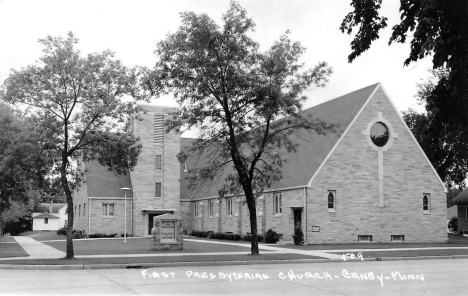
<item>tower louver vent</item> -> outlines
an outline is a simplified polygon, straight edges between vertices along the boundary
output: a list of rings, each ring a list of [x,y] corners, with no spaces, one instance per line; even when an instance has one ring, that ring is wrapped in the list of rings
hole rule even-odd
[[[154,117],[154,143],[157,144],[164,144],[164,115],[160,114],[155,114]]]

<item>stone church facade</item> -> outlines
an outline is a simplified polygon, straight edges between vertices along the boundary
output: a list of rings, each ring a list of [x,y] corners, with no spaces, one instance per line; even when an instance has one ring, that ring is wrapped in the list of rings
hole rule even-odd
[[[381,85],[376,84],[308,109],[302,113],[339,125],[335,132],[324,135],[305,133],[293,140],[299,143],[298,151],[287,155],[287,162],[283,168],[283,180],[257,198],[257,211],[258,231],[261,235],[271,228],[281,235],[284,241],[291,241],[295,227],[303,230],[307,244],[372,242],[377,243],[400,242],[442,242],[447,240],[446,227],[446,188]],[[75,193],[75,205],[81,205],[86,212],[76,219],[78,227],[88,233],[123,233],[124,194],[123,187],[133,188],[127,194],[127,232],[136,236],[148,235],[154,216],[166,213],[182,215],[182,226],[187,233],[193,230],[250,234],[250,223],[244,195],[218,197],[216,186],[210,187],[199,186],[194,189],[187,189],[186,173],[197,163],[177,163],[176,154],[190,145],[193,139],[181,138],[174,133],[166,134],[159,129],[165,117],[172,109],[146,106],[142,121],[134,121],[133,132],[140,138],[143,148],[137,167],[128,176],[118,176],[94,164],[84,164],[90,168],[83,188]],[[114,213],[114,218],[105,217],[112,202]]]

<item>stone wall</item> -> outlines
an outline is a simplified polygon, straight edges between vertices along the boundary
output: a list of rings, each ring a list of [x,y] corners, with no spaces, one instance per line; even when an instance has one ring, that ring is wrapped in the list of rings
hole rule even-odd
[[[443,187],[429,164],[385,95],[379,88],[317,175],[308,191],[307,212],[307,235],[309,244],[338,243],[358,243],[358,235],[371,235],[374,243],[389,243],[392,235],[405,235],[405,242],[443,242],[447,240],[446,225],[447,218],[446,199]],[[388,121],[398,135],[390,149],[383,152],[383,179],[384,207],[379,207],[379,169],[378,152],[371,148],[364,133],[370,121],[378,116],[378,112],[382,112],[382,117]],[[328,211],[327,202],[328,190],[336,190],[336,212]],[[423,193],[430,193],[430,213],[423,212]],[[320,232],[311,232],[313,226],[320,226]]]
[[[77,188],[72,192],[73,202],[73,210],[74,216],[73,229],[81,230],[88,235],[88,224],[89,206],[87,192],[87,187],[84,181],[81,186]],[[81,204],[81,211],[79,214],[78,211]],[[68,214],[66,214],[66,218],[68,221]]]
[[[179,182],[180,176],[179,167],[180,165],[176,157],[180,150],[180,136],[174,132],[168,133],[164,133],[164,139],[163,143],[155,143],[154,138],[154,118],[155,114],[161,115],[175,110],[174,108],[156,107],[147,108],[147,113],[139,115],[142,120],[134,119],[133,124],[133,129],[135,134],[139,139],[143,147],[136,167],[130,174],[132,183],[134,200],[134,227],[135,235],[139,236],[143,236],[147,235],[148,223],[148,217],[142,209],[173,209],[176,214],[180,214],[180,186]],[[155,182],[162,183],[161,197],[155,197]],[[157,171],[156,167],[156,155],[162,155],[162,169]],[[166,119],[168,115],[164,115]]]
[[[191,232],[192,228],[191,224],[192,214],[192,204],[190,200],[181,200],[180,205],[180,213],[182,220],[182,228],[184,232],[188,234]]]
[[[192,226],[193,230],[220,232],[231,232],[243,235],[251,233],[250,220],[248,213],[248,207],[244,196],[240,197],[231,197],[233,205],[233,212],[231,216],[227,216],[226,206],[227,202],[227,198],[222,198],[220,203],[217,203],[217,199],[212,199],[214,203],[214,215],[210,217],[208,214],[208,199],[193,201],[199,204],[199,217],[192,217]],[[272,229],[283,236],[284,240],[291,241],[294,230],[294,217],[292,207],[299,207],[303,205],[304,189],[295,189],[291,190],[282,190],[282,213],[275,215],[273,211],[273,192],[267,193],[257,198],[257,202],[256,206],[257,212],[257,233],[264,235],[268,229]],[[304,214],[302,217],[302,222],[304,225],[305,219]]]

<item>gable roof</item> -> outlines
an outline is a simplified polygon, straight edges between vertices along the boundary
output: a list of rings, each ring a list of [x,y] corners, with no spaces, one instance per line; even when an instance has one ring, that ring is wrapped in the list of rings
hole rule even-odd
[[[303,116],[311,116],[326,122],[339,125],[335,132],[331,132],[324,135],[319,135],[313,132],[300,131],[299,136],[291,136],[292,142],[299,144],[297,152],[289,153],[287,158],[287,162],[283,164],[283,177],[274,188],[285,188],[299,186],[306,186],[311,178],[320,167],[323,162],[347,128],[379,85],[380,84],[374,84],[302,111]],[[187,173],[183,172],[183,163],[181,166],[181,199],[185,199],[205,197],[212,197],[218,195],[218,189],[213,186],[206,188],[195,190],[186,188],[187,184],[185,177]],[[187,146],[197,139],[181,138],[181,151],[185,151]]]
[[[37,207],[34,208],[34,212],[43,213],[49,213],[50,209],[50,203],[41,203],[35,206]],[[65,203],[53,203],[52,206],[53,208],[52,213],[58,213],[60,209],[61,209],[68,204]]]
[[[453,198],[451,202],[456,203],[468,203],[468,187],[467,187],[454,198]]]
[[[55,215],[48,213],[42,213],[38,215],[33,217],[34,219],[37,218],[44,218],[59,219],[59,217]]]
[[[86,171],[86,177],[87,197],[125,197],[125,191],[120,189],[126,187],[132,189],[130,175],[128,171],[125,175],[119,175],[116,173],[101,165],[96,161],[92,161],[84,164]],[[133,192],[127,190],[127,198],[133,198]]]

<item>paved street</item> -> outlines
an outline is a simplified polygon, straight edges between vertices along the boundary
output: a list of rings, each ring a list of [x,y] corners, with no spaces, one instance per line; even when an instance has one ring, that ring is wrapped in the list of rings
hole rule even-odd
[[[214,266],[184,267],[175,267],[139,269],[63,270],[0,270],[0,295],[105,295],[264,295],[442,295],[464,295],[468,288],[466,277],[468,273],[468,259],[447,259],[445,260],[416,260],[381,262],[351,262],[304,264]]]

